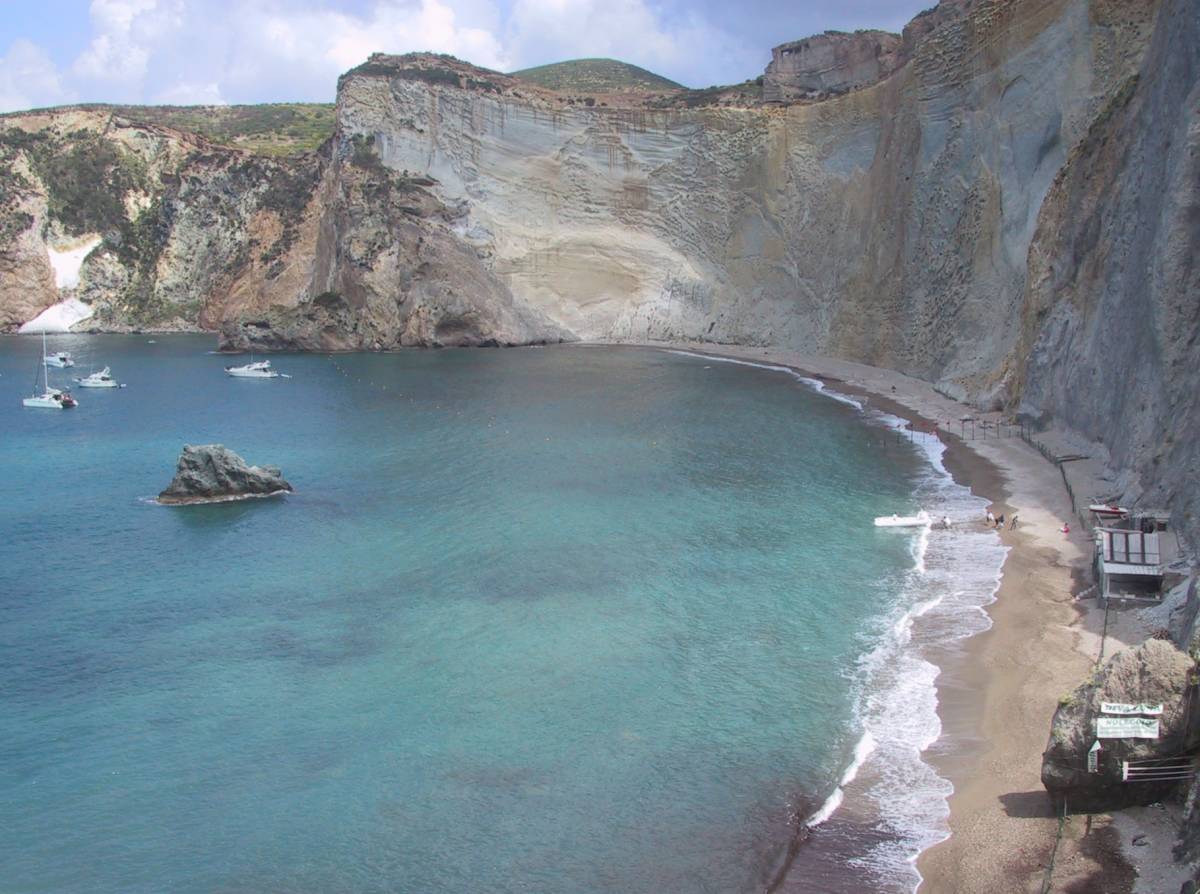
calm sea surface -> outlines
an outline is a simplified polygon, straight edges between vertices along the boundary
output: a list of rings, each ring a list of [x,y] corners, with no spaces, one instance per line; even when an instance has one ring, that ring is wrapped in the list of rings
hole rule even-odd
[[[52,337],[51,348],[73,350],[80,366],[51,372],[54,382],[109,364],[125,390],[78,390],[76,411],[23,409],[42,347],[36,338],[0,339],[0,891],[10,892],[540,892],[561,894],[761,891],[777,877],[803,820],[827,802],[858,753],[868,780],[798,851],[786,884],[795,891],[912,889],[915,846],[936,839],[946,789],[922,775],[933,818],[892,817],[881,806],[916,780],[870,764],[894,746],[917,760],[919,748],[886,716],[880,693],[921,684],[902,716],[932,716],[932,679],[905,637],[912,618],[943,598],[925,569],[926,539],[871,527],[873,515],[914,510],[935,490],[965,515],[976,510],[919,451],[858,411],[782,373],[645,349],[559,348],[271,358],[292,379],[231,380],[209,337]],[[222,442],[253,463],[279,464],[297,493],[271,501],[168,509],[147,501],[169,482],[182,444]]]

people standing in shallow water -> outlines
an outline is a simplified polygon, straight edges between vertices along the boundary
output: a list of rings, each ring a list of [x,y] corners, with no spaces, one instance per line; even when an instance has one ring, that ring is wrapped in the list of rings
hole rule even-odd
[[[1005,517],[1002,512],[996,519],[996,528],[1002,530],[1004,527]]]
[[[1014,513],[1009,525],[1009,530],[1015,530],[1017,526],[1018,520],[1018,513]]]
[[[994,527],[995,523],[995,518],[990,508],[986,512],[986,520],[989,527]]]

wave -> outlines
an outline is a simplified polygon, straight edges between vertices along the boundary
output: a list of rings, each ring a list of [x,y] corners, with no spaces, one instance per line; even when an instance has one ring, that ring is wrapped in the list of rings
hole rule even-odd
[[[808,830],[819,826],[832,816],[844,799],[844,788],[856,779],[860,769],[876,748],[876,743],[870,731],[864,731],[854,749],[851,761],[839,781],[834,791],[817,811],[804,822]]]
[[[864,409],[864,404],[859,400],[831,389],[821,380],[803,375],[791,367],[701,353],[678,349],[667,349],[668,353],[699,358],[713,361],[745,366],[785,373],[827,397],[860,410]]]

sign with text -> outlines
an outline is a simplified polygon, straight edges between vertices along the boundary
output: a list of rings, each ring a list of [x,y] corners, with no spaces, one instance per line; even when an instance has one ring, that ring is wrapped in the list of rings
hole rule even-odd
[[[1097,739],[1114,738],[1140,738],[1153,739],[1159,737],[1159,721],[1155,719],[1128,716],[1102,717],[1097,719]]]
[[[1087,760],[1087,766],[1088,772],[1093,774],[1098,772],[1098,767],[1099,753],[1101,749],[1100,741],[1097,739],[1089,750]]]
[[[1101,712],[1105,714],[1120,715],[1149,715],[1156,716],[1163,714],[1163,707],[1162,703],[1156,704],[1140,703],[1136,704],[1103,702],[1101,706]]]

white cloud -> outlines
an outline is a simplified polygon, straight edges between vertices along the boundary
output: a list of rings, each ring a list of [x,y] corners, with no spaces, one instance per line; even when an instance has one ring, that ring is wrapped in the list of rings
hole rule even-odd
[[[0,112],[11,111],[70,102],[75,98],[65,85],[51,58],[44,49],[26,39],[18,39],[10,45],[6,54],[0,58]]]
[[[176,105],[224,105],[228,104],[221,94],[219,85],[215,82],[210,82],[206,84],[179,83],[156,94],[153,98],[153,102],[157,104]]]
[[[87,47],[74,62],[73,73],[82,79],[136,85],[145,78],[152,53],[183,25],[184,10],[181,0],[92,0],[89,11],[95,35]]]

